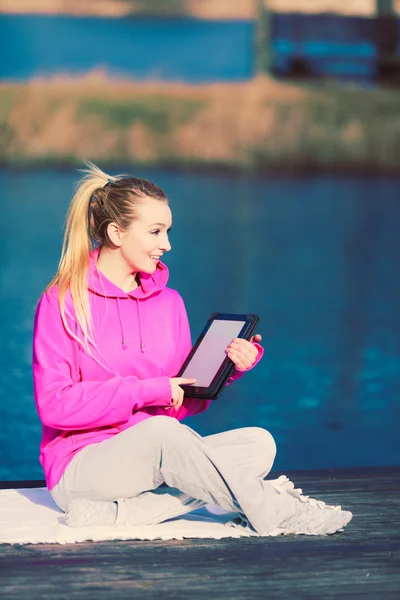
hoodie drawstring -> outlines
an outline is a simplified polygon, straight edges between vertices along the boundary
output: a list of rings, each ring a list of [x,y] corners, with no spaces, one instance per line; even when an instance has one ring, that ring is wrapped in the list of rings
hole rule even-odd
[[[121,315],[119,301],[119,297],[116,298],[117,303],[117,307],[119,320],[120,324],[122,339],[122,346],[123,350],[127,350],[127,341],[125,337]],[[142,336],[141,318],[139,304],[139,300],[135,297],[137,307],[138,317],[139,328],[140,340],[140,348],[142,353],[144,353],[145,344],[144,344]]]
[[[116,299],[117,303],[117,307],[119,320],[120,324],[122,339],[122,346],[123,350],[126,350],[127,349],[127,345],[126,340],[124,333],[122,320],[120,312],[119,298],[117,297]]]
[[[143,353],[145,352],[144,347],[145,349],[145,345],[143,341],[142,330],[141,321],[140,306],[140,302],[138,298],[136,298],[136,302],[138,315],[139,331],[140,337],[140,344],[141,352]]]

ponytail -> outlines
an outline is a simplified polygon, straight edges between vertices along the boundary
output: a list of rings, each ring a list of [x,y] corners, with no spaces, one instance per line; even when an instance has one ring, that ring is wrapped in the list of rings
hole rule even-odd
[[[46,292],[56,285],[58,289],[58,299],[62,321],[69,334],[82,345],[82,341],[71,331],[66,319],[65,308],[65,297],[69,288],[74,306],[77,321],[83,333],[83,346],[93,356],[88,345],[89,340],[96,347],[93,337],[93,325],[90,310],[87,282],[87,274],[91,252],[93,248],[92,240],[89,231],[89,207],[92,196],[97,189],[102,188],[108,183],[115,181],[119,178],[109,176],[91,162],[86,161],[87,168],[82,170],[86,175],[80,181],[67,213],[65,230],[60,261],[58,267],[57,273],[46,288]]]

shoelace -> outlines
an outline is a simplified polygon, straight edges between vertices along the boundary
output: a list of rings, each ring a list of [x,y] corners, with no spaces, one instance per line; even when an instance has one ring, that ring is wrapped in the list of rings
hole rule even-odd
[[[341,506],[337,506],[327,505],[324,501],[315,499],[305,495],[303,495],[301,488],[295,488],[293,483],[285,475],[281,475],[278,479],[272,480],[267,481],[280,492],[284,491],[288,493],[292,496],[300,500],[301,502],[310,504],[312,506],[317,506],[322,509],[335,510],[341,510]]]

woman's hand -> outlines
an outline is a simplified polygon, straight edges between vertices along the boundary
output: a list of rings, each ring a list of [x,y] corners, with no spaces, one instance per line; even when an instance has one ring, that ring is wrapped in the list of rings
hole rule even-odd
[[[171,386],[172,395],[171,402],[171,407],[164,407],[165,411],[173,407],[177,411],[181,406],[183,402],[184,398],[184,390],[179,386],[181,385],[192,384],[196,382],[196,379],[178,378],[171,378],[169,379]]]
[[[240,370],[247,370],[255,363],[258,352],[257,348],[253,344],[253,342],[259,343],[263,337],[259,334],[256,334],[248,341],[242,338],[235,338],[228,347],[226,351],[229,357],[235,365],[236,368]]]

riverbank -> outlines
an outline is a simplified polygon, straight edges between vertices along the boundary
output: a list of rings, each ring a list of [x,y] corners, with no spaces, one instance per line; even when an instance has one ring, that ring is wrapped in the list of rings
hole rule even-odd
[[[0,13],[11,14],[32,14],[87,15],[115,17],[145,15],[164,16],[185,16],[197,18],[217,20],[224,19],[235,20],[240,19],[247,20],[255,18],[256,12],[257,0],[112,0],[67,0],[0,0]]]
[[[86,158],[106,164],[144,164],[158,166],[190,166],[258,171],[283,171],[396,172],[400,165],[400,118],[398,112],[400,92],[393,90],[358,88],[331,83],[307,84],[280,82],[264,76],[242,83],[223,83],[196,85],[177,83],[142,83],[110,78],[99,72],[81,78],[55,77],[49,80],[34,80],[24,83],[0,83],[0,153],[2,166],[38,164],[80,164]]]

